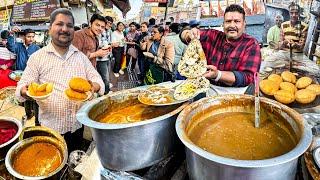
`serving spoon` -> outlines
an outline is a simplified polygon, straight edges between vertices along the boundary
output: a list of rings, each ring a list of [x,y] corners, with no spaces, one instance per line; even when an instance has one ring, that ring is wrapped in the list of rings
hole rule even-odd
[[[259,87],[259,74],[256,72],[254,75],[255,91],[255,128],[259,128],[260,124],[260,102]]]

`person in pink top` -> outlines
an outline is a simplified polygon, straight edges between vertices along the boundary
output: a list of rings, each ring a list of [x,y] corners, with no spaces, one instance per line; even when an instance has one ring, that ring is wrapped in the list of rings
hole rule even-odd
[[[1,36],[2,42],[0,46],[0,69],[6,70],[7,69],[11,69],[11,68],[14,64],[14,63],[16,56],[6,48],[7,43],[7,39],[9,35],[9,31],[5,30],[4,29],[1,33]]]

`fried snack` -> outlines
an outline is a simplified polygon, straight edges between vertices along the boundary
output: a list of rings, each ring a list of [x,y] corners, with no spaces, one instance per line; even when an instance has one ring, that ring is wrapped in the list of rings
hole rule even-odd
[[[47,83],[42,83],[44,84],[40,84],[37,88],[37,91],[42,92],[40,91],[45,91],[46,89]]]
[[[284,104],[288,104],[292,103],[295,99],[295,95],[293,93],[286,90],[279,90],[275,92],[274,95],[275,99],[279,102]]]
[[[289,91],[290,93],[295,94],[295,93],[297,90],[296,86],[294,84],[287,82],[281,82],[280,85],[280,89],[283,90]]]
[[[296,76],[292,73],[289,71],[285,71],[281,73],[281,78],[282,76],[283,81],[290,82],[294,84],[296,83]]]
[[[32,82],[29,86],[29,88],[32,88],[34,92],[37,91],[39,84],[38,84],[34,82]]]
[[[84,79],[79,77],[74,77],[76,78],[72,78],[69,82],[69,86],[72,90],[82,93],[86,92],[91,90],[91,86],[89,82],[88,81]]]
[[[305,88],[307,89],[315,92],[317,94],[315,95],[320,95],[320,85],[318,84],[312,84],[307,87]]]
[[[36,92],[37,88],[36,90],[37,86],[36,86],[31,83],[28,88],[28,91],[31,96],[36,96]]]
[[[300,89],[303,89],[310,85],[312,83],[312,79],[308,77],[301,77],[301,79],[300,77],[296,83],[296,87]]]
[[[46,90],[45,88],[46,92],[47,93],[51,93],[53,90],[53,83],[47,83]]]
[[[279,84],[282,82],[282,79],[280,75],[274,74],[272,74],[268,77],[268,81],[269,80],[273,81]]]
[[[259,86],[261,90],[264,94],[271,95],[273,95],[279,88],[279,84],[267,79],[260,81]]]
[[[295,98],[297,102],[304,104],[310,103],[315,100],[316,96],[316,93],[314,91],[307,89],[300,89],[302,90],[298,90],[295,95]]]
[[[86,93],[82,93],[75,91],[70,88],[69,88],[65,90],[65,92],[69,99],[74,100],[85,100],[87,98],[87,94]]]

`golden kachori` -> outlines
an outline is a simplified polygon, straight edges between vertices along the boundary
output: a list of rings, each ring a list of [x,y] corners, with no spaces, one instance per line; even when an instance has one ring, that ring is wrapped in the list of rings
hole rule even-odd
[[[268,77],[268,81],[269,80],[273,81],[279,84],[282,82],[282,79],[280,75],[276,74],[272,74]]]
[[[316,93],[314,91],[307,89],[300,89],[302,90],[298,90],[295,95],[295,98],[297,102],[304,104],[310,103],[314,101],[316,97]]]
[[[79,101],[84,100],[89,96],[85,93],[81,93],[73,90],[69,88],[65,90],[65,94],[67,95],[69,99],[73,100],[77,100]]]
[[[84,92],[90,91],[91,89],[91,84],[86,80],[82,78],[78,77],[76,77],[72,78],[69,82],[69,86],[72,90],[83,93]]]
[[[307,89],[315,92],[317,94],[315,95],[320,95],[320,85],[318,84],[312,84],[307,87],[305,88]]]
[[[281,82],[280,84],[280,88],[281,90],[285,90],[291,92],[292,94],[296,94],[295,93],[297,90],[296,86],[294,84],[287,82]]]
[[[310,85],[312,83],[312,79],[309,77],[302,77],[298,79],[296,83],[296,87],[300,89],[303,89]]]
[[[295,85],[296,81],[296,76],[292,73],[289,71],[285,71],[281,73],[281,76],[284,81],[294,83]]]
[[[260,80],[259,86],[261,90],[264,94],[271,95],[273,95],[279,88],[279,84],[274,82],[274,81],[266,79],[261,81]]]
[[[290,92],[286,90],[279,90],[275,92],[274,95],[275,99],[279,102],[285,104],[289,104],[293,102],[294,102],[295,98],[295,97],[294,93]]]

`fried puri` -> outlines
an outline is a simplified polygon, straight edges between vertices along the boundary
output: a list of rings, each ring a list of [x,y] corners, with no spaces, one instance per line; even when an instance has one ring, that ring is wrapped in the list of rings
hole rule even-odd
[[[267,79],[268,80],[262,80],[259,84],[261,91],[265,94],[269,95],[273,95],[279,88],[279,84]]]
[[[284,81],[293,83],[294,85],[296,82],[296,76],[292,73],[289,71],[285,71],[281,73],[281,76]]]
[[[298,79],[296,83],[296,87],[300,89],[303,89],[310,85],[312,83],[312,79],[309,77],[302,77]]]
[[[290,93],[295,94],[295,93],[297,90],[296,86],[294,84],[287,82],[284,82],[280,83],[280,89],[283,90],[289,91]]]
[[[303,90],[298,90],[295,95],[295,98],[297,102],[304,104],[310,103],[315,100],[316,96],[316,93],[314,91],[307,89],[301,89]]]
[[[87,94],[85,93],[81,93],[73,90],[69,88],[65,90],[65,92],[68,97],[69,98],[75,100],[85,100],[87,98]]]
[[[91,86],[89,82],[88,81],[84,79],[79,77],[74,77],[76,78],[72,78],[69,82],[69,87],[74,91],[76,91],[82,93],[86,92],[91,90]]]
[[[279,90],[275,92],[274,95],[275,99],[279,102],[283,103],[284,104],[288,104],[292,103],[295,99],[295,97],[294,93],[290,92],[286,90]]]
[[[268,81],[269,80],[276,82],[278,84],[279,84],[283,81],[282,80],[281,76],[280,76],[276,74],[272,74],[268,77]]]
[[[318,84],[312,84],[307,87],[305,88],[307,89],[315,92],[317,94],[315,95],[320,95],[320,85]]]

